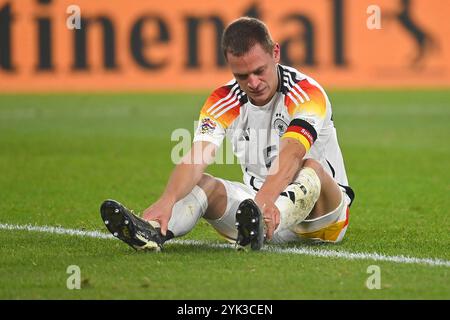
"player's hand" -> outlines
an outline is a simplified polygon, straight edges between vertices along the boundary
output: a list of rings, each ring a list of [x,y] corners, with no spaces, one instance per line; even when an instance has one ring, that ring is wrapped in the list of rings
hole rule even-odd
[[[274,232],[278,226],[280,222],[280,213],[274,202],[263,198],[256,195],[255,201],[262,213],[266,227],[266,236],[268,240],[272,239]]]
[[[165,237],[168,227],[168,223],[170,219],[172,214],[172,210],[174,203],[161,198],[148,208],[144,210],[142,218],[148,221],[154,221],[158,222],[161,228],[161,234]]]

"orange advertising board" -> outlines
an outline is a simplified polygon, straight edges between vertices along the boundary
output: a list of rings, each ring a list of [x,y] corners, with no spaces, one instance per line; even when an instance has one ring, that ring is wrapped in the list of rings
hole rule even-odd
[[[243,15],[255,16],[266,22],[275,41],[281,44],[283,63],[293,66],[316,79],[325,86],[342,87],[450,87],[450,22],[446,16],[450,11],[450,0],[330,0],[302,1],[284,0],[240,1],[201,0],[189,1],[167,0],[0,0],[0,92],[71,91],[122,91],[211,89],[229,80],[231,76],[226,67],[220,48],[220,36],[227,24]]]

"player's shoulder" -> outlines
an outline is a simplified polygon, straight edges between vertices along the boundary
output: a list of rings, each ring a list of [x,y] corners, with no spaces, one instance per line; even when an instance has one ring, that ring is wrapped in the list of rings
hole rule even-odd
[[[322,87],[315,79],[291,67],[283,65],[279,65],[281,81],[281,91],[285,96],[285,103],[292,112],[303,105],[307,105],[313,103],[323,109],[325,109],[329,101],[324,89]]]
[[[305,90],[309,90],[316,89],[321,91],[325,95],[325,91],[321,85],[313,78],[311,76],[307,75],[292,67],[284,65],[279,64],[279,68],[282,81],[282,89],[287,92],[291,91],[293,87],[297,87],[294,85],[298,85],[301,89]]]
[[[219,87],[212,91],[211,95],[210,93],[210,98],[214,100],[218,100],[225,99],[223,100],[232,99],[236,99],[241,100],[246,99],[246,97],[245,92],[241,89],[239,85],[235,79],[233,79],[226,83],[226,84]]]
[[[215,89],[208,97],[201,110],[201,116],[205,117],[206,116],[210,117],[218,121],[223,127],[227,127],[240,115],[240,107],[248,101],[245,93],[239,86],[236,80],[232,80],[225,84]]]

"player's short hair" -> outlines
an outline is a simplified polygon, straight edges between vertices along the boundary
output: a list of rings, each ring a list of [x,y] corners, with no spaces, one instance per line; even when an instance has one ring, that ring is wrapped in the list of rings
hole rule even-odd
[[[241,56],[248,52],[255,44],[259,43],[266,52],[272,53],[274,47],[274,43],[267,27],[261,20],[250,17],[242,17],[229,24],[224,31],[222,39],[222,50],[226,60],[227,58],[227,52],[235,56]]]

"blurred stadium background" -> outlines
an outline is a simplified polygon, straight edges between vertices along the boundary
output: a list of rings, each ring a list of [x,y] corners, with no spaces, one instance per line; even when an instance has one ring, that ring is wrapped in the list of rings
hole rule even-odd
[[[375,2],[380,10],[381,29],[368,29],[376,26],[377,11],[371,1],[339,0],[320,0],[311,4],[303,1],[229,1],[226,6],[222,1],[186,1],[166,0],[163,7],[158,1],[122,1],[21,0],[17,1],[1,1],[0,91],[4,92],[105,91],[137,91],[210,89],[230,78],[220,48],[220,36],[226,25],[240,15],[250,15],[264,20],[268,25],[274,38],[282,45],[282,62],[297,67],[314,76],[326,87],[350,88],[373,87],[426,87],[449,86],[450,43],[446,41],[450,27],[446,17],[449,7],[448,1],[399,0],[395,1],[381,0]],[[73,24],[76,12],[81,14],[81,28],[71,30],[66,26]]]
[[[450,0],[344,0],[290,1],[285,0],[239,1],[198,0],[194,1],[84,0],[0,0],[0,238],[1,242],[0,299],[33,298],[280,299],[321,299],[450,298],[449,275],[450,255],[449,192],[450,48]],[[186,239],[203,241],[203,245],[175,243],[159,255],[134,254],[127,247],[115,241],[19,230],[26,225],[106,231],[99,218],[98,207],[104,198],[115,198],[140,212],[154,201],[162,190],[173,165],[170,161],[171,133],[176,127],[191,130],[208,92],[231,78],[220,49],[220,35],[227,24],[244,14],[264,20],[282,49],[282,63],[290,65],[315,78],[330,94],[351,185],[355,187],[356,197],[347,239],[338,246],[308,246],[307,249],[432,259],[433,263],[403,263],[366,259],[328,258],[305,254],[249,253],[245,255],[209,247],[204,243],[223,242],[204,221]],[[369,290],[365,285],[368,265],[379,265],[383,273],[382,290]],[[83,290],[68,290],[66,267],[73,264],[81,266]],[[210,172],[232,180],[240,180],[239,167],[215,165]],[[76,28],[78,13],[81,28]]]

